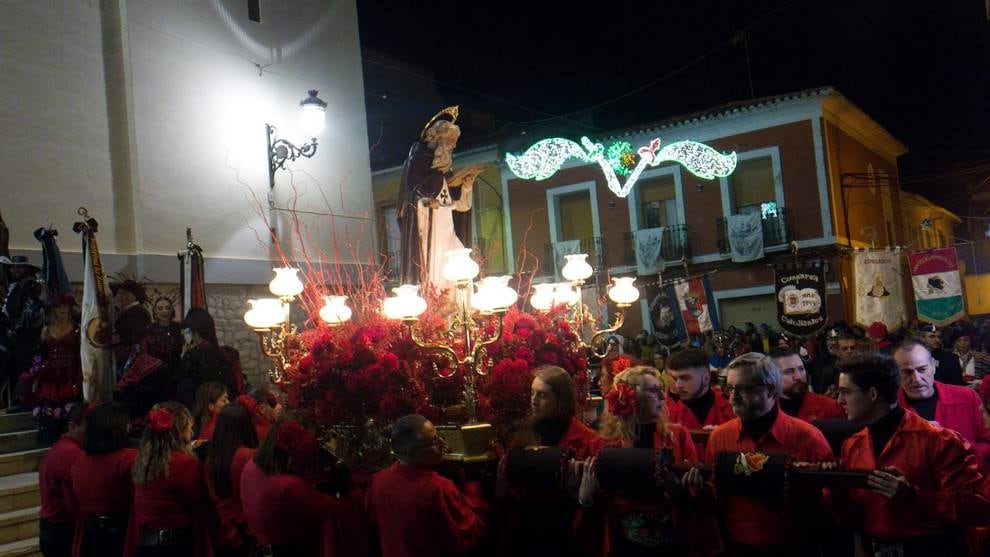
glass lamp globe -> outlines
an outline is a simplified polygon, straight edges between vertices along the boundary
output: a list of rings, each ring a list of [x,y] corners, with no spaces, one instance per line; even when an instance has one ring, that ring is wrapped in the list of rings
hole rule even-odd
[[[383,310],[386,316],[391,319],[413,319],[417,317],[426,310],[427,304],[425,300],[418,295],[418,286],[406,284],[393,289],[395,296],[385,299],[383,306]]]
[[[276,274],[275,278],[269,283],[270,291],[275,295],[281,298],[293,298],[303,292],[304,286],[298,275],[299,269],[288,267],[282,268],[274,268],[273,270]]]
[[[309,137],[314,139],[318,137],[324,129],[327,103],[317,97],[318,90],[310,90],[307,98],[300,102],[300,125],[303,132]]]
[[[530,298],[530,303],[533,308],[539,311],[548,311],[554,304],[554,292],[556,285],[552,283],[544,283],[542,284],[534,284],[532,287],[534,291]]]
[[[616,304],[623,305],[630,305],[640,298],[639,290],[633,284],[635,277],[617,277],[613,279],[614,285],[608,290],[608,295]]]
[[[503,310],[516,302],[518,295],[515,290],[508,286],[508,282],[511,278],[511,275],[502,276],[486,277],[479,282],[477,286],[477,291],[472,297],[471,303],[473,308],[482,312],[491,312]]]
[[[247,325],[253,329],[270,329],[279,325],[284,321],[284,309],[281,300],[270,298],[249,300],[250,309],[245,313],[244,318]]]
[[[325,305],[319,311],[319,315],[321,319],[330,325],[339,325],[350,319],[352,315],[352,310],[346,304],[347,296],[337,295],[324,296]]]
[[[578,302],[578,293],[569,283],[563,282],[565,283],[555,283],[553,293],[553,305],[564,304],[568,306],[572,306]]]
[[[469,257],[473,249],[467,248],[459,248],[447,252],[446,255],[448,259],[442,270],[443,277],[447,280],[453,282],[461,282],[473,280],[477,276],[480,271],[478,264]]]
[[[589,254],[573,254],[565,256],[566,262],[561,271],[563,278],[571,282],[583,281],[592,276],[593,270],[591,266],[586,260]]]

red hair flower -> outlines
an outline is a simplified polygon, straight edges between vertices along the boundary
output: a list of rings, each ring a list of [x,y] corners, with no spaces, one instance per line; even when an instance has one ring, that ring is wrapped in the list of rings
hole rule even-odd
[[[158,408],[150,411],[148,415],[148,420],[149,426],[153,432],[158,433],[169,431],[173,428],[174,422],[172,413],[167,408]]]
[[[248,410],[252,414],[256,414],[258,402],[252,397],[248,395],[239,395],[236,400],[236,402]]]
[[[626,356],[620,356],[613,360],[609,366],[613,376],[617,375],[624,370],[634,365],[634,360]]]
[[[302,427],[299,423],[292,421],[287,421],[278,430],[275,440],[276,446],[287,453],[295,459],[305,460],[315,455],[318,448],[318,444],[315,435],[311,432]]]
[[[621,383],[615,385],[611,391],[605,396],[608,412],[617,417],[624,418],[632,414],[635,410],[635,403],[636,391],[627,384]]]

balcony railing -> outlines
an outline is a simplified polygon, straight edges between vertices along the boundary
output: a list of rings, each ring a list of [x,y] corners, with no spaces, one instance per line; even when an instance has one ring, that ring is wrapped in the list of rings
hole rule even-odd
[[[607,269],[604,251],[604,236],[583,238],[579,240],[579,248],[572,253],[584,253],[588,254],[587,262],[594,268],[596,275],[602,273]],[[546,243],[544,257],[541,263],[538,275],[543,276],[549,276],[554,275],[560,278],[560,270],[563,266],[565,260],[563,256],[569,253],[561,253],[559,257],[555,257],[554,243]]]
[[[692,253],[688,225],[683,224],[665,227],[662,235],[660,256],[662,260],[667,262],[680,261],[684,256],[691,257]],[[637,265],[636,252],[636,231],[624,233],[624,243],[623,264],[628,265]]]
[[[785,245],[790,241],[791,232],[789,228],[788,210],[782,207],[777,207],[774,213],[763,214],[762,223],[764,249]],[[728,226],[726,217],[716,219],[718,247],[720,254],[730,254],[731,250],[728,237]]]

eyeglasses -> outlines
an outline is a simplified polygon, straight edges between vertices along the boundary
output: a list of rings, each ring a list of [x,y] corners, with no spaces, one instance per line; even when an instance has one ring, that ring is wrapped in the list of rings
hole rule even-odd
[[[740,385],[738,386],[726,385],[723,390],[726,396],[730,397],[737,393],[741,396],[745,396],[750,395],[758,391],[758,389],[767,387],[767,384],[756,384],[754,385]]]
[[[651,388],[641,388],[639,391],[645,394],[652,395],[659,399],[663,399],[663,390],[659,387],[653,387]]]
[[[428,442],[423,444],[414,445],[410,448],[415,449],[421,449],[428,448],[436,446],[445,447],[447,442],[439,435],[435,435],[433,439]]]
[[[852,393],[857,392],[862,392],[862,389],[851,389],[839,388],[837,391],[837,396],[841,398],[848,398]]]

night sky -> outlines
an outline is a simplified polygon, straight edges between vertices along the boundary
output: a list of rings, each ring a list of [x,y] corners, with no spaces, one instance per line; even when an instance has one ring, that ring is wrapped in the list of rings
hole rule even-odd
[[[990,175],[990,31],[985,4],[980,0],[918,1],[868,0],[817,2],[782,1],[601,2],[594,8],[575,8],[579,3],[446,1],[402,2],[358,0],[373,167],[398,165],[422,124],[444,105],[462,105],[462,148],[526,132],[528,137],[596,135],[722,104],[832,84],[910,148],[900,163],[904,187],[951,204],[959,200],[960,192]]]

